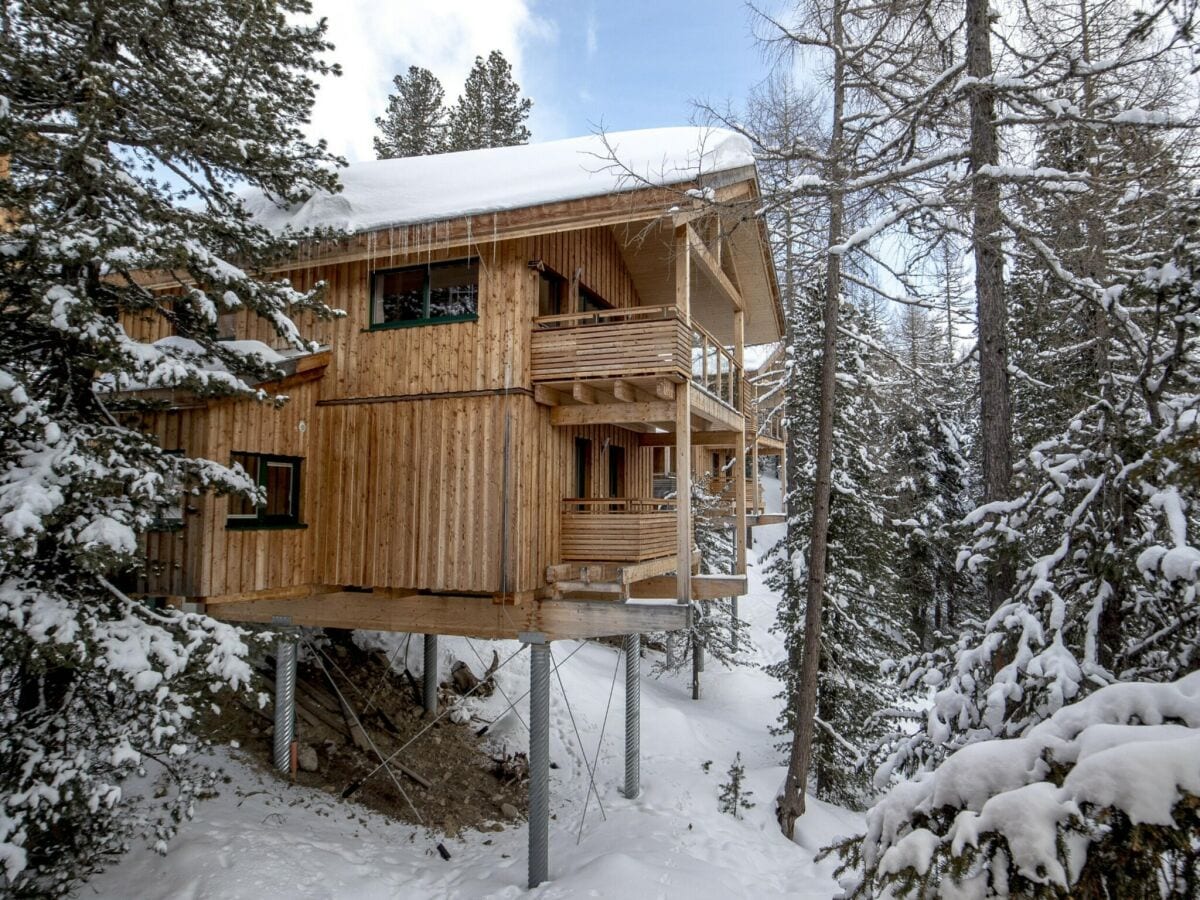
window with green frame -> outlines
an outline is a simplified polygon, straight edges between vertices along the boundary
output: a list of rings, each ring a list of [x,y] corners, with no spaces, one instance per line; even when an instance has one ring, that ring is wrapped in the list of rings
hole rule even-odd
[[[257,505],[240,496],[231,496],[229,503],[227,528],[303,527],[300,521],[300,473],[302,458],[246,452],[233,452],[231,462],[242,467],[246,472],[265,492],[267,502]]]
[[[479,283],[479,267],[477,258],[426,264],[374,272],[372,276],[370,320],[371,328],[386,328],[469,321],[478,319]]]

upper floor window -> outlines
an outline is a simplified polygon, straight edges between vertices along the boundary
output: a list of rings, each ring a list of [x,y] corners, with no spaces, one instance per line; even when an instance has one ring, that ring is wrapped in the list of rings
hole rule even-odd
[[[548,269],[544,269],[540,272],[539,285],[539,316],[558,315],[567,312],[566,307],[568,299],[567,281],[556,273]]]
[[[266,492],[266,502],[257,506],[241,495],[230,497],[227,528],[253,528],[275,526],[300,526],[300,458],[245,452],[233,452],[232,463],[240,465],[246,472]]]
[[[602,298],[600,295],[581,284],[579,287],[579,298],[580,312],[587,312],[611,309],[612,305]]]
[[[477,258],[450,262],[432,263],[375,272],[372,276],[371,309],[371,328],[401,327],[476,320],[478,316],[479,270]]]

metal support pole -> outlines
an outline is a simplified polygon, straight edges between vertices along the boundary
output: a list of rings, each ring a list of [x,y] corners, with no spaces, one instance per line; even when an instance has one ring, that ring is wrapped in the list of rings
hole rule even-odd
[[[625,711],[625,783],[624,794],[627,799],[635,799],[640,793],[640,661],[641,637],[637,633],[624,635],[624,651],[626,656]]]
[[[531,657],[530,679],[529,764],[529,789],[528,886],[532,890],[548,879],[549,767],[549,714],[550,658],[549,644],[539,635],[537,642],[529,641]]]
[[[282,773],[291,773],[291,746],[295,737],[295,696],[297,676],[297,642],[288,635],[278,641],[276,649],[276,679],[274,713],[273,753],[275,767]]]
[[[437,656],[438,636],[434,634],[425,634],[423,645],[424,652],[423,675],[423,704],[426,718],[437,715],[438,697],[438,671]]]
[[[692,699],[697,700],[701,699],[701,681],[700,674],[703,670],[703,649],[701,643],[697,637],[693,636],[691,641],[692,659]]]

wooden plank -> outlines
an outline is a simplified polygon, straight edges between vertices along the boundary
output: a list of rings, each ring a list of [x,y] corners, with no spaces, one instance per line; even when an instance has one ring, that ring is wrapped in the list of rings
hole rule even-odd
[[[673,603],[625,603],[545,600],[513,605],[498,603],[490,597],[436,595],[415,595],[393,598],[364,593],[338,593],[296,600],[248,601],[223,604],[211,611],[215,618],[236,622],[454,635],[491,639],[515,639],[523,632],[541,632],[548,640],[581,639],[635,633],[678,630],[689,626],[690,610]]]
[[[712,600],[745,595],[748,590],[746,576],[707,575],[693,575],[690,580],[691,588],[691,599],[697,601]],[[669,599],[674,597],[677,589],[677,580],[675,576],[657,576],[633,583],[629,587],[629,596],[633,599]]]
[[[735,447],[738,432],[731,430],[714,430],[712,431],[694,431],[691,435],[691,442],[693,446],[717,447]],[[644,433],[639,436],[639,444],[644,447],[672,447],[676,445],[676,432],[659,432],[655,433]]]
[[[662,401],[648,401],[635,403],[603,404],[592,406],[561,406],[551,409],[551,423],[556,426],[668,422],[675,418],[675,404]]]

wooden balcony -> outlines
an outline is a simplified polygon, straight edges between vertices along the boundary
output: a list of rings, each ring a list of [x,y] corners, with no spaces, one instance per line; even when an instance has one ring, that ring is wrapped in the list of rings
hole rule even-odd
[[[653,499],[568,499],[563,501],[561,521],[561,559],[565,561],[614,562],[638,562],[674,556],[676,552],[676,507],[673,500]]]
[[[688,376],[690,339],[686,325],[678,316],[674,305],[607,310],[537,317],[532,338],[532,378],[535,383],[558,383],[597,379],[668,379],[681,382]]]
[[[556,425],[609,424],[674,427],[676,391],[689,390],[693,419],[703,428],[744,429],[744,409],[749,409],[745,379],[732,354],[697,323],[685,324],[674,306],[652,306],[538,317],[534,322],[531,355],[532,378],[538,403],[558,407],[553,417]]]

